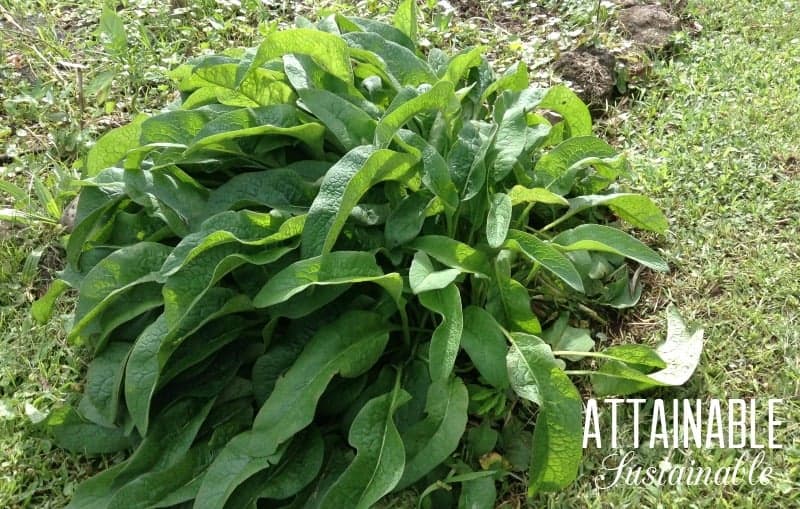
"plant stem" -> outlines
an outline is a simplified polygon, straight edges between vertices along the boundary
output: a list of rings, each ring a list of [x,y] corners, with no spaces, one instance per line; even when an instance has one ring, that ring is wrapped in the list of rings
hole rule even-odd
[[[572,355],[577,356],[597,358],[609,360],[619,360],[619,358],[611,355],[605,354],[598,352],[593,352],[571,351],[567,350],[563,351],[559,350],[554,350],[552,353],[557,356],[563,356]]]
[[[568,375],[583,376],[585,376],[595,374],[595,372],[590,370],[564,370],[564,373]]]

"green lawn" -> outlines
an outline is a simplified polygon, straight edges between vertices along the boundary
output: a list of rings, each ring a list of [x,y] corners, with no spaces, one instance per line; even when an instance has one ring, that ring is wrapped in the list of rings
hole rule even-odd
[[[657,241],[674,269],[668,276],[647,276],[649,289],[639,306],[612,323],[607,333],[613,341],[654,343],[663,337],[665,304],[674,301],[689,320],[705,327],[706,347],[700,369],[685,387],[648,394],[652,398],[784,399],[779,451],[767,451],[765,462],[775,470],[768,486],[623,487],[597,491],[593,480],[607,451],[590,451],[579,479],[566,492],[535,498],[534,507],[800,507],[800,205],[800,137],[797,133],[800,112],[800,3],[726,0],[718,2],[691,2],[687,11],[703,28],[695,37],[680,37],[670,56],[654,56],[644,93],[611,110],[597,129],[612,143],[627,150],[639,175],[631,186],[654,196],[672,220],[669,235]],[[269,22],[288,22],[298,13],[313,17],[310,7],[286,2],[200,2],[127,1],[119,14],[127,22],[127,42],[121,51],[96,35],[102,4],[49,0],[16,2],[0,0],[0,155],[0,177],[25,189],[33,199],[29,209],[48,220],[29,226],[0,224],[0,507],[63,507],[78,482],[119,458],[89,458],[63,453],[47,440],[37,423],[79,388],[87,359],[84,352],[65,343],[64,329],[70,309],[65,303],[47,325],[37,325],[29,316],[30,303],[42,293],[59,262],[55,249],[60,233],[53,223],[74,192],[67,177],[77,175],[73,163],[85,153],[90,141],[139,112],[157,110],[173,98],[166,71],[190,55],[257,43]],[[598,25],[591,23],[596,1],[571,0],[551,9],[559,18],[544,22],[522,1],[450,18],[446,9],[425,8],[425,36],[436,46],[487,44],[498,63],[524,57],[545,84],[552,80],[548,66],[554,54],[591,37],[615,49],[622,39],[605,7]],[[639,448],[636,463],[655,467],[667,456],[672,463],[718,467],[734,463],[741,450],[695,450],[691,456]],[[322,10],[343,9],[376,16],[391,12],[374,1],[345,5],[326,4]],[[524,487],[513,482],[503,495],[504,507],[525,507]],[[0,192],[0,210],[17,204],[10,195]],[[390,501],[392,507],[406,507],[409,496]],[[558,42],[545,37],[556,29],[564,35]],[[622,444],[630,443],[630,428],[622,429]],[[69,62],[87,65],[79,72]]]
[[[653,315],[668,301],[676,303],[688,318],[705,326],[706,347],[699,371],[685,388],[653,394],[663,398],[759,398],[782,398],[783,451],[768,451],[766,463],[774,467],[774,481],[766,487],[741,486],[720,488],[613,489],[598,496],[592,491],[591,472],[562,498],[566,506],[617,507],[755,507],[800,507],[800,404],[800,235],[800,168],[797,157],[800,145],[796,127],[800,112],[800,41],[796,27],[800,25],[800,5],[790,2],[727,2],[690,4],[690,11],[704,28],[699,36],[687,41],[672,59],[655,61],[652,81],[644,98],[608,124],[607,135],[629,149],[635,167],[642,172],[638,186],[658,199],[673,223],[664,249],[674,272],[653,282],[653,291],[629,322],[637,322],[622,332],[629,340],[662,335],[661,325]],[[699,465],[716,467],[732,463],[741,450],[696,450],[691,457]],[[639,449],[639,464],[656,466],[665,453]],[[689,464],[691,459],[672,453],[671,463]]]

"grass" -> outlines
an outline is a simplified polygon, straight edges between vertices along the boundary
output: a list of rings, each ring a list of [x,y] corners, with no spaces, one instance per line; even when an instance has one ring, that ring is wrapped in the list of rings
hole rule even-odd
[[[700,369],[685,387],[648,394],[648,398],[759,398],[782,398],[780,451],[767,451],[765,463],[775,470],[769,486],[626,487],[598,491],[593,480],[608,450],[589,450],[580,479],[564,492],[535,498],[535,507],[800,507],[800,301],[800,206],[800,149],[797,145],[796,123],[800,113],[800,42],[795,27],[800,26],[800,6],[786,1],[691,3],[688,11],[704,28],[696,38],[682,37],[671,56],[653,56],[646,92],[623,108],[611,108],[600,127],[614,144],[627,149],[639,174],[633,186],[655,196],[673,221],[669,235],[660,245],[674,269],[669,275],[648,280],[650,289],[639,307],[606,332],[614,342],[654,342],[664,335],[663,311],[667,302],[675,302],[689,319],[706,327],[706,347]],[[126,25],[126,50],[115,50],[107,36],[96,33],[102,4],[49,0],[18,2],[0,0],[3,36],[0,40],[0,130],[2,179],[27,190],[36,209],[54,221],[74,193],[68,181],[91,140],[138,112],[157,110],[173,98],[165,71],[190,55],[255,43],[269,24],[313,13],[307,5],[284,2],[180,2],[128,1],[118,13]],[[59,228],[48,224],[0,225],[0,507],[63,507],[78,482],[117,458],[88,458],[59,451],[45,438],[37,422],[79,387],[86,360],[84,353],[64,341],[69,306],[66,302],[50,322],[40,326],[29,318],[29,305],[45,288],[58,259],[44,250],[38,271],[25,266],[31,251],[58,244]],[[597,2],[572,0],[564,3],[541,2],[552,14],[520,2],[478,10],[450,12],[432,2],[425,11],[425,37],[439,47],[486,43],[499,67],[516,58],[525,58],[543,84],[553,80],[548,67],[558,52],[591,41],[614,47],[621,39],[605,6],[597,25],[592,19]],[[674,464],[718,467],[733,463],[741,450],[694,450],[688,458],[675,451],[637,449],[635,463],[655,467],[666,457]],[[388,7],[369,2],[317,5],[318,13],[340,9],[377,16],[391,14]],[[524,489],[512,482],[501,495],[505,507],[525,506]],[[52,192],[56,209],[48,208],[36,190],[37,178]],[[16,205],[9,196],[0,193],[0,208]],[[631,427],[623,426],[621,443],[630,444]],[[392,507],[406,507],[408,496],[391,502]],[[556,41],[546,36],[554,30],[566,35]],[[68,63],[86,64],[80,71]]]
[[[800,114],[800,42],[794,29],[800,22],[800,6],[788,3],[758,2],[718,2],[712,7],[698,3],[689,9],[705,29],[699,37],[686,41],[673,59],[655,62],[651,85],[645,97],[607,123],[607,136],[628,148],[641,175],[637,185],[658,198],[672,220],[671,233],[664,247],[674,272],[654,282],[655,289],[637,312],[644,324],[624,332],[627,340],[661,335],[661,327],[653,315],[664,301],[674,301],[688,318],[706,326],[706,347],[700,369],[686,387],[651,395],[666,398],[756,398],[765,404],[767,398],[782,398],[782,451],[768,451],[765,463],[775,468],[773,482],[767,486],[687,488],[614,488],[596,499],[588,476],[558,499],[566,506],[625,507],[798,507],[800,412],[800,330],[798,233],[800,224],[797,202],[800,185],[795,159],[797,141],[795,120]],[[698,465],[716,467],[732,463],[742,450],[696,450],[691,455]],[[639,465],[657,465],[665,451],[637,450]],[[671,462],[690,465],[690,459],[671,453]],[[607,450],[592,455],[601,459]]]

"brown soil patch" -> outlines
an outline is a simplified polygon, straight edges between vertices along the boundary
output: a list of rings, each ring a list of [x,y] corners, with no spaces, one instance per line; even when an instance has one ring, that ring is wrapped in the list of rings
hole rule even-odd
[[[554,68],[565,79],[572,83],[581,99],[594,108],[603,108],[607,102],[613,99],[616,91],[615,86],[616,82],[615,77],[616,58],[608,51],[596,48],[579,48],[575,50],[563,53],[556,62]]]
[[[670,44],[672,34],[680,30],[680,21],[678,17],[672,14],[662,7],[657,5],[635,5],[621,10],[619,16],[620,23],[633,41],[641,46],[655,50],[662,50]]]
[[[778,155],[774,156],[774,160],[778,163],[781,173],[791,178],[795,178],[800,176],[800,153],[794,153],[786,155]]]

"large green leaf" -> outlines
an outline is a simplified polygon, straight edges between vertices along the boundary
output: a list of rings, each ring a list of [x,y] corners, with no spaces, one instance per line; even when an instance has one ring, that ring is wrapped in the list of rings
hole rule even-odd
[[[410,246],[424,252],[431,257],[448,266],[465,272],[488,276],[492,270],[485,253],[468,245],[448,237],[436,235],[427,235],[418,238],[411,242]]]
[[[462,485],[461,494],[459,498],[458,504],[458,509],[495,509],[496,499],[497,495],[494,478],[486,476],[476,478],[462,481]]]
[[[516,230],[509,230],[508,239],[505,246],[521,253],[533,261],[539,264],[565,282],[576,291],[584,292],[583,284],[579,273],[567,256],[562,253],[548,242],[541,240],[534,235]]]
[[[347,45],[340,37],[315,30],[303,28],[272,32],[261,44],[250,67],[251,71],[274,59],[279,58],[287,54],[297,54],[306,55],[313,58],[315,62],[333,75],[347,82],[352,82],[353,78]]]
[[[254,306],[263,308],[276,305],[312,286],[321,285],[347,285],[356,283],[371,282],[384,288],[395,302],[399,302],[403,284],[400,275],[396,273],[385,274],[377,264],[373,255],[367,252],[335,251],[325,255],[304,259],[292,264],[271,278],[254,299]]]
[[[372,366],[383,351],[388,340],[388,328],[379,314],[362,311],[351,311],[321,330],[314,336],[295,363],[276,384],[274,390],[257,415],[252,430],[241,434],[230,441],[211,466],[205,476],[195,502],[195,509],[215,509],[222,506],[237,486],[253,474],[267,468],[276,461],[273,457],[280,446],[312,421],[318,400],[335,374],[350,377],[358,376]]]
[[[602,168],[607,166],[612,169],[624,163],[616,150],[605,142],[594,136],[589,135],[570,138],[562,142],[552,150],[544,154],[537,162],[534,168],[535,175],[541,186],[561,195],[565,195],[574,187],[578,172],[588,167]],[[620,172],[615,170],[607,174],[609,181],[616,177]],[[594,189],[595,193],[601,189]]]
[[[345,507],[357,509],[368,509],[395,487],[402,477],[406,456],[402,440],[394,422],[393,416],[396,409],[410,399],[410,395],[401,389],[373,399],[366,403],[355,418],[349,432],[348,441],[357,451],[356,457],[325,494],[320,507],[324,509],[336,509]]]
[[[414,42],[405,31],[401,30],[394,26],[373,19],[349,16],[335,15],[336,21],[342,33],[363,31],[377,34],[387,40],[403,46],[413,52],[417,50]]]
[[[483,101],[489,98],[492,94],[501,93],[506,90],[517,92],[521,91],[528,87],[529,83],[527,64],[523,61],[519,61],[511,65],[503,74],[500,78],[490,84],[481,95],[481,100]]]
[[[131,344],[120,342],[112,342],[107,345],[99,355],[95,357],[89,365],[86,376],[85,399],[92,405],[98,416],[103,420],[97,424],[113,427],[117,418],[120,395],[127,358],[131,348]]]
[[[201,129],[219,113],[215,110],[207,107],[191,110],[180,110],[170,111],[147,118],[141,123],[140,146],[144,146],[151,144],[161,144],[168,143],[186,147],[190,143]]]
[[[205,213],[206,217],[225,211],[245,207],[261,206],[291,213],[302,213],[307,211],[316,195],[318,187],[303,178],[290,168],[253,172],[236,175],[210,193]]]
[[[568,199],[569,209],[556,221],[559,223],[589,208],[599,206],[607,206],[622,219],[636,227],[663,234],[668,227],[667,219],[661,211],[650,198],[642,195],[627,193],[617,193],[605,195],[586,195]]]
[[[375,144],[383,147],[387,146],[397,131],[412,118],[424,111],[436,109],[447,115],[453,115],[459,109],[459,102],[455,95],[452,82],[440,81],[429,90],[389,110],[378,123],[375,133]]]
[[[425,410],[426,415],[424,419],[416,423],[402,434],[406,452],[406,465],[397,488],[401,489],[414,483],[447,459],[455,451],[466,428],[469,397],[466,387],[460,378],[453,377],[448,380],[434,381],[428,388]]]
[[[320,89],[300,89],[299,94],[304,106],[325,125],[346,151],[350,150],[358,146],[371,143],[375,135],[376,121],[366,112],[351,102],[329,91]]]
[[[564,488],[575,479],[582,455],[582,405],[580,395],[570,380],[558,365],[548,345],[536,336],[515,333],[507,358],[507,367],[511,385],[520,396],[537,404],[539,411],[534,430],[532,459],[530,468],[528,494],[532,496],[540,491],[554,491]]]
[[[113,494],[113,498],[99,507],[126,507],[126,509],[147,509],[161,507],[171,507],[178,503],[189,501],[197,493],[198,481],[209,464],[215,451],[209,447],[206,442],[193,447],[175,463],[169,467],[144,473],[118,489]],[[76,496],[69,507],[82,508],[90,507],[82,504],[83,498]],[[83,484],[75,491],[80,495]]]
[[[304,257],[316,256],[331,251],[350,213],[364,193],[377,183],[387,180],[404,180],[417,160],[413,156],[386,149],[379,149],[373,146],[360,146],[345,154],[326,174],[318,194],[311,206],[302,236],[302,252]]]
[[[249,478],[236,489],[226,504],[229,507],[254,507],[258,499],[265,498],[280,500],[288,498],[300,491],[316,477],[323,463],[324,449],[324,442],[318,429],[314,426],[310,426],[305,430],[299,433],[282,455],[281,461],[274,467],[260,472]]]
[[[75,216],[75,225],[66,246],[66,259],[70,266],[80,272],[81,255],[91,247],[90,240],[92,240],[100,226],[101,220],[108,220],[122,201],[124,194],[124,187],[117,184],[119,173],[116,169],[109,169],[100,172],[97,176],[81,182],[82,188]]]
[[[52,412],[48,417],[47,426],[52,432],[57,445],[73,452],[85,454],[102,454],[118,452],[130,448],[134,443],[134,437],[125,434],[123,429],[118,427],[107,427],[98,425],[87,420],[71,407],[64,406]]]
[[[508,348],[504,334],[490,313],[483,309],[476,306],[469,306],[463,311],[464,323],[461,345],[482,377],[493,386],[499,389],[505,389],[509,387],[509,382],[505,359]]]
[[[504,325],[510,330],[521,331],[531,334],[539,334],[541,330],[540,322],[532,310],[528,290],[520,283],[511,277],[511,263],[512,255],[511,251],[503,249],[495,259],[495,269],[494,274],[497,292],[502,306],[502,313],[505,317]]]
[[[296,108],[290,105],[279,104],[255,108],[241,108],[222,114],[206,124],[196,134],[182,157],[188,157],[194,153],[206,150],[216,150],[238,154],[245,154],[245,150],[237,141],[245,138],[259,136],[289,137],[299,140],[306,146],[313,157],[322,159],[323,153],[322,147],[325,128],[320,123],[299,123]]]
[[[405,147],[414,153],[418,152],[422,163],[422,181],[423,185],[441,199],[446,210],[452,213],[458,206],[460,200],[458,192],[449,172],[447,162],[439,152],[426,140],[412,131],[400,129],[397,136]]]
[[[152,471],[158,471],[168,468],[178,462],[188,451],[195,439],[200,428],[212,407],[214,400],[201,400],[188,398],[178,401],[161,412],[154,420],[153,426],[131,457],[126,460],[124,468],[116,475],[112,486],[118,488],[133,480],[140,475]]]
[[[414,256],[409,272],[409,284],[413,293],[418,294],[428,291],[443,289],[452,283],[461,274],[461,270],[452,268],[437,271],[429,257],[422,251],[418,251]]]
[[[417,237],[422,229],[426,218],[426,213],[433,197],[428,192],[418,192],[405,197],[395,209],[388,216],[385,224],[384,233],[387,247],[392,248],[406,243]]]
[[[171,250],[169,246],[150,242],[142,242],[119,250],[104,259],[89,272],[79,288],[79,298],[75,313],[75,325],[70,332],[69,339],[80,343],[89,342],[93,344],[93,339],[104,334],[102,323],[98,319],[104,310],[136,286],[156,281],[158,272]]]
[[[486,234],[488,243],[490,247],[497,248],[503,244],[509,231],[509,227],[512,217],[512,202],[509,196],[504,193],[496,193],[491,200],[486,225]]]
[[[517,205],[521,203],[540,203],[556,205],[563,205],[568,206],[569,202],[563,197],[544,188],[530,188],[520,185],[515,185],[509,190],[508,195],[511,199],[512,205]]]
[[[426,63],[407,48],[401,45],[385,39],[377,34],[365,32],[352,32],[344,35],[343,39],[353,48],[361,49],[378,57],[379,61],[384,65],[389,74],[397,80],[401,86],[417,86],[424,83],[433,83],[437,81],[434,73]],[[353,54],[357,59],[361,54]]]
[[[204,325],[213,319],[250,308],[249,300],[227,289],[217,288],[207,292],[197,300],[196,305],[173,327],[169,326],[165,314],[161,315],[145,329],[135,342],[126,366],[125,379],[125,401],[133,422],[142,434],[146,433],[149,425],[150,405],[164,368],[171,355],[189,335],[197,331]]]
[[[244,106],[264,106],[291,102],[295,96],[291,88],[283,80],[284,76],[278,72],[261,68],[257,68],[242,77],[247,68],[237,61],[230,62],[210,60],[202,63],[193,69],[193,82],[198,83],[197,78],[214,87],[210,87],[214,98],[223,104],[232,104]],[[189,80],[184,80],[183,87],[187,86]]]
[[[486,183],[488,174],[487,161],[487,156],[496,135],[496,126],[472,121],[465,123],[459,132],[456,139],[447,155],[447,163],[454,182],[463,201],[469,200],[481,192]]]
[[[286,499],[296,494],[312,481],[318,474],[323,462],[324,444],[321,434],[316,427],[309,427],[294,440],[285,454],[287,459],[269,472],[269,476],[260,487],[259,498],[280,499]]]
[[[591,115],[587,107],[573,91],[562,85],[558,85],[549,89],[542,100],[538,105],[539,108],[552,110],[561,115],[566,123],[569,137],[574,137],[591,135],[592,131],[591,120]]]
[[[447,66],[443,79],[455,85],[465,77],[471,69],[480,65],[482,61],[483,48],[479,47],[469,49],[465,50],[451,58]]]
[[[287,78],[295,90],[299,93],[303,90],[311,89],[328,91],[349,102],[366,112],[372,117],[377,118],[381,110],[374,104],[365,98],[361,88],[356,87],[354,83],[340,78],[332,74],[310,57],[298,54],[288,54],[283,56],[283,67]]]
[[[667,263],[658,254],[638,240],[624,232],[612,227],[593,224],[584,224],[561,233],[552,239],[552,243],[559,244],[564,251],[577,251],[582,250],[606,252],[623,256],[634,260],[651,269],[666,273],[669,269]]]
[[[215,215],[204,222],[198,231],[183,238],[170,254],[160,270],[162,278],[171,276],[199,258],[210,249],[227,244],[239,244],[245,246],[255,246],[266,247],[298,237],[302,231],[305,216],[297,216],[285,220],[271,214],[243,210],[241,211],[225,211]]]
[[[96,142],[86,155],[86,176],[93,177],[105,169],[115,165],[124,158],[128,150],[136,148],[140,145],[141,124],[147,119],[147,115],[139,114],[130,123],[112,130],[107,133]]]
[[[429,355],[429,368],[432,381],[444,380],[448,378],[453,368],[460,345],[463,328],[463,317],[461,297],[458,288],[453,282],[442,289],[427,291],[419,294],[419,301],[426,308],[440,315],[442,319],[434,331],[431,340]]]
[[[526,117],[528,109],[540,99],[542,92],[538,89],[529,88],[517,93],[505,92],[500,99],[509,104],[504,104],[505,109],[499,122],[492,152],[494,163],[491,173],[494,182],[500,181],[508,175],[516,164],[523,162],[522,157],[529,145],[536,142],[531,138],[535,137],[543,141],[547,134],[547,130],[534,131],[528,128]]]
[[[416,0],[402,0],[396,10],[393,19],[394,25],[407,36],[408,36],[411,41],[416,42],[418,29],[416,15]]]

